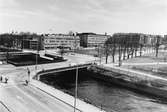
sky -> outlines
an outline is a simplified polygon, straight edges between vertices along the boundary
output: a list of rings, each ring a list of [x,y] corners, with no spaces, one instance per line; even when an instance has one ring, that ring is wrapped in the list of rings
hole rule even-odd
[[[109,34],[111,34],[119,32],[123,32],[127,33],[131,32],[151,34],[159,34],[163,35],[167,34],[167,0],[0,0],[0,33],[9,33],[13,31],[21,32],[21,31],[25,32],[44,33],[68,33],[69,31],[78,32],[91,32],[104,34],[106,32]]]

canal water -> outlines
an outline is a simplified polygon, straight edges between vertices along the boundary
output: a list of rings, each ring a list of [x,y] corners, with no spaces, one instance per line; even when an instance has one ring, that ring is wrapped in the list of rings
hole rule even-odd
[[[118,112],[167,112],[167,101],[163,101],[156,98],[154,98],[149,95],[143,95],[143,94],[136,91],[130,90],[126,88],[122,87],[106,82],[93,78],[89,75],[91,74],[85,70],[79,70],[78,85],[78,98],[83,99],[88,102],[91,103],[96,106],[101,107],[108,112],[111,112],[111,110],[114,110]],[[58,73],[49,74],[41,76],[40,79],[43,82],[69,94],[74,95],[75,87],[75,75],[76,71],[74,69],[73,71],[69,71]]]

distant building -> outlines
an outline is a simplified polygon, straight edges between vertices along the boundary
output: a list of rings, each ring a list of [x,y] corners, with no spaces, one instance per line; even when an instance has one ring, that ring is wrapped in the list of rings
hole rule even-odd
[[[132,44],[136,45],[135,44],[146,46],[155,46],[157,43],[158,40],[160,45],[161,41],[162,43],[162,37],[159,35],[153,35],[138,33],[117,33],[113,34],[112,38],[115,38],[115,43],[119,44],[120,43],[124,41],[126,41],[124,42],[131,45]],[[159,36],[159,40],[158,39]]]
[[[83,47],[96,47],[100,45],[104,45],[104,44],[106,41],[110,36],[106,34],[102,35],[104,34],[87,33],[80,33],[76,34],[80,37],[80,45]]]
[[[162,44],[167,45],[167,35],[164,35],[162,42]]]
[[[161,44],[162,43],[162,39],[163,39],[161,35],[152,35],[146,34],[142,34],[141,38],[142,36],[141,41],[142,39],[141,43],[146,46],[154,46],[158,44]]]
[[[22,49],[30,49],[37,50],[35,49],[42,50],[43,48],[43,37],[42,35],[27,33],[23,33],[17,34],[11,33],[13,34],[1,34],[0,37],[0,46],[4,46],[9,48]]]
[[[41,35],[40,37],[36,36],[38,37],[24,38],[23,40],[23,44],[22,42],[23,49],[31,49],[35,50],[40,49],[38,50],[43,50],[43,38]]]
[[[79,36],[77,36],[73,34],[74,35],[66,34],[48,34],[44,35],[44,48],[47,49],[55,49],[63,47],[63,48],[72,49],[76,49],[80,47],[80,41]]]

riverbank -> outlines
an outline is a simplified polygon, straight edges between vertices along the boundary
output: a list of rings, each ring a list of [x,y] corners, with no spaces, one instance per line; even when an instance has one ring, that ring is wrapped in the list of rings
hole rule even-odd
[[[92,66],[90,69],[90,71],[92,71],[96,73],[97,74],[96,76],[94,75],[95,78],[98,78],[107,81],[111,83],[113,83],[126,87],[137,90],[159,97],[167,99],[167,79],[162,78],[157,76],[155,76],[148,74],[137,71],[127,69],[118,67],[115,67],[111,64],[103,64],[105,65],[100,65]]]
[[[45,84],[39,81],[35,80],[31,80],[31,83],[30,84],[46,93],[51,96],[70,106],[73,107],[74,107],[74,97],[70,95],[59,90]],[[77,104],[76,102],[76,107],[79,112],[106,112],[102,110],[101,109],[94,106],[90,104],[80,100],[81,99],[78,99],[76,100]]]
[[[54,66],[51,70],[50,68],[45,68],[44,72],[43,69],[39,69],[35,72],[36,71],[32,72],[31,71],[31,75],[29,75],[34,77],[31,77],[30,84],[35,87],[41,90],[51,96],[55,98],[68,105],[72,107],[74,107],[74,100],[75,100],[74,96],[70,95],[69,94],[54,88],[41,82],[35,79],[39,79],[37,77],[41,75],[39,74],[43,74],[48,71],[53,70],[54,70],[53,68],[57,69]],[[78,111],[85,112],[106,112],[99,107],[97,107],[93,105],[88,102],[85,102],[84,98],[83,100],[78,98],[76,100],[76,107]],[[67,68],[65,67],[61,68],[58,69],[60,69]],[[111,112],[116,112],[112,110],[111,110]]]

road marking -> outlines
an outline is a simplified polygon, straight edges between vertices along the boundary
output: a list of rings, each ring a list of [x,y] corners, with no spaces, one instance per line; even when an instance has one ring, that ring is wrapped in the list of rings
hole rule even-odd
[[[28,94],[20,89],[19,87],[15,86],[16,89],[24,95],[33,101],[41,107],[45,107],[43,108],[47,110],[47,112],[54,112],[52,111],[45,105],[39,102],[39,101]]]
[[[72,106],[68,104],[63,102],[57,98],[56,98],[44,91],[38,88],[33,86],[34,85],[29,85],[31,90],[32,90],[32,91],[32,92],[36,93],[35,91],[37,91],[38,91],[38,93],[42,94],[42,95],[47,97],[47,98],[52,100],[52,102],[48,102],[53,105],[54,105],[59,109],[65,111],[67,110],[67,108],[70,109],[68,108],[72,109],[71,111],[73,111],[73,106],[72,108]],[[65,107],[65,108],[57,107],[60,105],[64,105]],[[82,111],[76,110],[77,112],[81,112]],[[55,105],[56,102],[58,105]],[[34,92],[33,90],[35,90]]]
[[[4,102],[0,101],[1,104],[6,108],[8,112],[12,112],[8,107],[5,103],[4,105]]]

